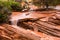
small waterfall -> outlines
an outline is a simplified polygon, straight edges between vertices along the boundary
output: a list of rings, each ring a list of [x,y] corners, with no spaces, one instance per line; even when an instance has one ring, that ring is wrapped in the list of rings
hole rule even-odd
[[[11,25],[13,25],[17,26],[18,18],[20,17],[16,18],[17,16],[14,18],[15,17],[11,17],[10,22]]]
[[[17,27],[17,24],[18,20],[13,20],[15,21],[11,21],[12,26],[13,25],[16,25]]]
[[[12,25],[16,25],[17,26],[18,19],[19,20],[25,18],[33,12],[32,4],[33,5],[32,3],[27,3],[30,5],[26,5],[30,7],[29,11],[28,12],[21,15],[14,16],[16,17],[14,19],[13,16],[11,20],[10,20]],[[22,16],[22,18],[19,17]]]

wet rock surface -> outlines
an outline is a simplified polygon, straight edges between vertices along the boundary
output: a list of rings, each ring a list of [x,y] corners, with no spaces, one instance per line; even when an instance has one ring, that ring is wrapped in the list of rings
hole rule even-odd
[[[60,40],[60,38],[47,35],[45,33],[41,33],[41,31],[40,32],[33,32],[28,30],[28,31],[27,30],[24,31],[24,29],[20,29],[19,27],[18,29],[15,29],[16,27],[15,26],[14,27],[10,26],[10,25],[4,24],[4,25],[0,26],[0,40]],[[19,31],[19,29],[21,30]],[[30,34],[30,35],[29,34]],[[29,36],[28,36],[29,35]],[[35,35],[35,36],[34,36]],[[36,35],[37,35],[37,36]],[[36,38],[35,38],[36,37]]]
[[[56,13],[58,14],[53,15],[55,16],[49,17],[48,21],[54,23],[58,25],[60,25],[60,13]]]
[[[0,28],[0,40],[60,40],[60,26],[57,25],[60,25],[59,21],[60,22],[59,16],[57,15],[58,16],[55,15],[51,16],[53,15],[49,16],[51,14],[48,14],[48,16],[44,14],[44,15],[39,18],[35,19],[34,17],[34,19],[30,18],[26,18],[25,20],[25,18],[20,20],[20,18],[17,23],[18,27],[19,26],[18,28],[15,24],[15,26],[6,24],[1,25]],[[44,16],[44,17],[43,18],[43,16]]]
[[[60,30],[57,25],[60,25],[60,21],[58,17],[59,17],[59,14],[56,14],[49,17],[41,18],[35,21],[33,20],[33,21],[30,21],[29,20],[28,21],[26,20],[26,22],[25,21],[21,23],[24,24],[27,26],[27,30],[29,26],[31,28],[32,26],[33,30],[35,30],[36,31],[37,30],[37,31],[40,30],[42,32],[47,34],[49,34],[53,36],[60,37],[59,35],[60,35],[59,31],[60,32]],[[41,20],[41,19],[43,19]],[[29,22],[31,22],[29,23]],[[20,24],[18,23],[18,24]],[[35,29],[37,29],[35,30]],[[45,20],[45,21],[44,20]],[[43,30],[44,30],[44,31]],[[59,35],[58,35],[59,34]]]
[[[41,38],[37,35],[33,33],[35,32],[31,32],[26,30],[22,28],[16,27],[18,26],[13,26],[13,27],[7,24],[3,24],[5,25],[0,26],[0,40],[39,40]],[[32,38],[32,36],[33,36],[33,37]]]
[[[59,20],[56,19],[56,20],[50,19],[50,17],[48,18],[48,21],[46,20],[46,21],[43,21],[39,19],[35,21],[33,20],[32,21],[27,21],[26,19],[25,21],[21,22],[22,23],[22,25],[20,25],[20,23],[18,22],[18,26],[22,26],[23,28],[25,28],[25,29],[33,29],[34,31],[37,31],[37,32],[39,31],[44,33],[48,35],[55,36],[55,37],[60,37],[60,28],[59,29],[57,25],[58,25],[59,22]],[[53,18],[52,16],[51,18]],[[23,25],[25,26],[23,27]],[[24,20],[24,19],[23,19]],[[57,21],[56,21],[57,20]],[[27,27],[27,28],[26,28]],[[31,28],[32,27],[32,28]]]

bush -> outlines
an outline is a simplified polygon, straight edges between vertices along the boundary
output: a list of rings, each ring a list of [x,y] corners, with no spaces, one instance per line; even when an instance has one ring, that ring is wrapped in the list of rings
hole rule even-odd
[[[10,18],[11,12],[8,8],[4,7],[2,7],[0,11],[0,23],[8,23]]]
[[[0,1],[0,6],[6,7],[13,11],[15,10],[16,11],[20,11],[24,8],[22,8],[20,3],[12,1]]]
[[[9,8],[9,10],[11,10],[10,3],[6,1],[0,1],[0,8],[1,6]]]
[[[22,8],[20,3],[16,2],[13,2],[11,5],[12,10],[16,11],[20,11],[24,8]]]

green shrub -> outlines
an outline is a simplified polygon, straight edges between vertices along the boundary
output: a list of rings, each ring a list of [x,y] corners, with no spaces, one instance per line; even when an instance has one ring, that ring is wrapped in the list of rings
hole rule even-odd
[[[20,11],[24,8],[22,8],[20,3],[16,2],[13,2],[11,5],[12,10],[19,11]]]
[[[0,11],[0,23],[8,23],[10,18],[11,12],[8,8],[4,7],[2,7]]]
[[[9,1],[0,1],[0,23],[8,23],[10,18],[10,16],[12,13],[11,14],[12,10],[20,11],[24,8],[22,8],[20,3],[11,1],[7,2]]]
[[[1,6],[9,8],[9,10],[11,10],[10,3],[6,1],[0,1],[0,8]]]
[[[20,11],[24,8],[22,8],[20,3],[12,1],[0,1],[0,6],[6,7],[10,9],[11,10]]]

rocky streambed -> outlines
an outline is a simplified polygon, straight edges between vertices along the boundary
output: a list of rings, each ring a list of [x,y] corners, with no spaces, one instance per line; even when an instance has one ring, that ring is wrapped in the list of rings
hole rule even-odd
[[[25,18],[25,15],[23,19],[20,19],[17,21],[16,25],[12,25],[6,24],[0,25],[0,40],[60,40],[60,18],[58,17],[60,17],[58,13],[57,15],[55,11],[55,14],[51,14],[47,15],[43,14],[36,14],[34,15],[33,13],[33,16],[31,13],[30,16],[28,15],[27,17],[32,17],[31,16],[32,15],[33,18]],[[19,18],[20,18],[20,15],[22,17],[20,14]],[[17,18],[16,15],[15,17]],[[39,12],[38,11],[38,13],[39,13]],[[40,15],[40,16],[39,17],[39,15]],[[42,17],[42,15],[43,15],[43,16]],[[38,16],[38,17],[37,18],[37,16]],[[36,18],[34,18],[34,17],[35,17]],[[14,23],[15,23],[15,22],[14,21]]]

